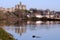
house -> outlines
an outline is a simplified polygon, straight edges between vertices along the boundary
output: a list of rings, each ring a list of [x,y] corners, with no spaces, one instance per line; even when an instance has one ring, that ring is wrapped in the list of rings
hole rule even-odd
[[[60,18],[60,12],[58,10],[55,14],[55,18]]]

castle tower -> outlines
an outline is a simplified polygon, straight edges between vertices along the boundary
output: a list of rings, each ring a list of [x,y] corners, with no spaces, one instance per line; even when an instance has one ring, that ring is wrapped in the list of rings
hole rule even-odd
[[[21,2],[15,6],[15,9],[26,10],[26,5],[23,5]]]
[[[20,5],[22,5],[22,2],[20,2]]]

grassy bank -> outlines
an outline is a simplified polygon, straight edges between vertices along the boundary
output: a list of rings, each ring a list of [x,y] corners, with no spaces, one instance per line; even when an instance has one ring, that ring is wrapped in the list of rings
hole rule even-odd
[[[0,40],[14,40],[14,38],[9,34],[1,28],[0,29]]]

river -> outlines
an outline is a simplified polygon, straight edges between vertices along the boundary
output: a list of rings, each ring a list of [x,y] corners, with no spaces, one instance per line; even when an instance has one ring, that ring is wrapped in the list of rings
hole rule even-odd
[[[12,34],[15,39],[20,40],[60,40],[60,22],[58,21],[33,21],[35,22],[31,21],[26,21],[28,22],[22,22],[18,25],[16,25],[4,26],[3,29],[9,33]],[[33,37],[34,36],[36,37]]]

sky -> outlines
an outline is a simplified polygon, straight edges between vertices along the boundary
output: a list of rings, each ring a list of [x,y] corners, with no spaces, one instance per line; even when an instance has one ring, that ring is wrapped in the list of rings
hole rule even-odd
[[[19,2],[22,2],[23,5],[24,3],[27,7],[27,9],[34,8],[41,9],[45,9],[43,10],[48,9],[53,10],[60,11],[60,0],[0,0],[0,7],[9,8],[13,7],[17,4],[19,4]]]

